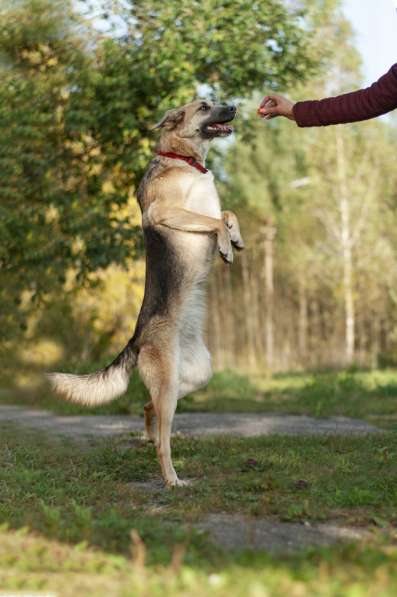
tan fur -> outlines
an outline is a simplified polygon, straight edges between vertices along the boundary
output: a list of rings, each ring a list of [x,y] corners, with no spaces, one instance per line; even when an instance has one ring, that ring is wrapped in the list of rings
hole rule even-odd
[[[170,442],[172,422],[178,399],[206,384],[212,375],[210,355],[203,339],[203,329],[205,317],[205,285],[216,250],[228,264],[233,261],[233,246],[240,250],[244,247],[236,216],[231,212],[222,212],[211,172],[202,173],[183,160],[158,157],[149,168],[140,186],[138,197],[142,211],[142,223],[145,234],[148,259],[144,302],[133,338],[115,361],[103,371],[89,376],[72,376],[65,374],[54,374],[52,379],[55,389],[70,399],[90,404],[106,401],[119,392],[129,376],[132,366],[136,363],[142,380],[149,391],[151,400],[144,407],[146,435],[155,442],[164,480],[168,486],[185,485],[184,481],[179,480],[172,463]],[[208,105],[207,114],[202,111],[203,102],[198,100],[179,109],[169,111],[155,128],[162,130],[158,149],[192,157],[203,165],[211,142],[202,131],[210,114],[223,114],[229,107]],[[157,423],[157,432],[153,428],[154,416]]]

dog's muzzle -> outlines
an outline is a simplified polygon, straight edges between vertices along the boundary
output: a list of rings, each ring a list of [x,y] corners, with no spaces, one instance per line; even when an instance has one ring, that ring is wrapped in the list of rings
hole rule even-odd
[[[202,123],[201,130],[202,135],[207,138],[220,137],[224,137],[228,136],[233,132],[233,128],[227,124],[234,119],[236,114],[236,107],[232,105],[225,106],[217,106],[213,108],[208,119]]]

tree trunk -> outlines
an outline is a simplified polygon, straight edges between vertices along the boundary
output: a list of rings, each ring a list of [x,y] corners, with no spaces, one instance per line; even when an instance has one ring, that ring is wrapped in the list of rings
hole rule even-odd
[[[347,366],[353,363],[354,358],[355,336],[355,311],[353,287],[353,270],[352,241],[350,215],[350,207],[348,198],[345,151],[343,135],[340,127],[336,127],[336,138],[337,160],[338,178],[339,186],[338,190],[341,231],[341,242],[343,265],[344,313],[345,311],[345,358]]]
[[[250,277],[251,314],[250,312],[251,321],[252,335],[254,343],[254,347],[255,355],[260,358],[256,358],[256,366],[262,366],[263,342],[260,320],[261,320],[261,310],[260,305],[261,287],[262,282],[260,274],[260,268],[259,264],[261,255],[254,246],[251,252]]]
[[[247,251],[243,251],[241,257],[241,261],[243,284],[243,294],[246,330],[247,348],[248,364],[251,369],[255,369],[257,364],[254,340],[254,331],[252,319],[252,311],[250,285],[250,276]]]
[[[217,271],[214,270],[210,286],[211,324],[210,335],[214,358],[214,368],[219,369],[223,368],[222,342],[221,341],[221,324],[219,314],[219,297],[217,279]]]
[[[375,370],[378,366],[379,356],[381,349],[381,321],[379,313],[373,312],[371,320],[371,345],[370,349],[371,361],[371,367]]]
[[[225,331],[224,331],[226,355],[226,364],[228,368],[232,368],[235,362],[235,332],[234,309],[231,274],[231,269],[229,265],[224,265],[223,270],[225,308],[224,317],[225,317],[224,324]]]
[[[298,327],[299,349],[300,360],[304,364],[306,359],[307,351],[307,338],[308,316],[307,312],[308,308],[307,295],[304,278],[303,274],[301,272],[299,280],[299,314]]]
[[[321,333],[320,314],[318,298],[317,297],[313,297],[310,303],[310,350],[308,363],[310,367],[320,367],[323,363],[323,348],[321,345]]]
[[[276,228],[270,221],[263,227],[264,239],[264,272],[265,286],[266,308],[265,330],[266,360],[266,366],[268,371],[271,372],[274,365],[274,336],[273,325],[274,291],[274,274],[273,251],[274,241],[276,234]]]

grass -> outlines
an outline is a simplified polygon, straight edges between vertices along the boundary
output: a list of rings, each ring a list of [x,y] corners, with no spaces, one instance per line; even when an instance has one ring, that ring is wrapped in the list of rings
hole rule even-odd
[[[204,595],[244,597],[283,597],[287,594],[298,597],[326,596],[360,597],[394,597],[397,589],[396,558],[392,551],[381,543],[376,546],[345,546],[335,550],[323,549],[316,553],[310,552],[281,560],[263,554],[254,556],[245,554],[223,563],[221,570],[217,565],[198,567],[188,563],[180,563],[177,557],[169,565],[150,568],[142,565],[142,557],[110,556],[102,551],[89,549],[84,545],[73,547],[30,535],[24,530],[20,532],[0,532],[0,582],[3,590],[57,591],[63,597],[79,595],[98,597],[108,596],[131,597],[139,596],[156,597],[200,597]]]
[[[397,433],[361,438],[295,438],[291,437],[192,439],[174,438],[174,462],[182,477],[203,479],[190,487],[172,491],[156,490],[149,493],[139,484],[159,475],[153,447],[135,438],[107,441],[96,444],[75,444],[13,429],[3,429],[1,436],[0,491],[0,524],[6,524],[0,534],[0,587],[6,589],[57,589],[66,583],[71,596],[81,582],[87,595],[241,595],[284,595],[286,591],[298,595],[392,595],[397,585],[397,550],[380,538],[369,544],[310,551],[296,556],[277,558],[265,554],[227,553],[213,546],[205,535],[195,529],[195,524],[209,512],[242,513],[250,517],[263,516],[298,522],[330,519],[380,530],[387,529],[389,536],[397,522]],[[138,543],[131,540],[131,529],[136,529],[145,546]],[[130,583],[137,583],[138,589],[132,591]],[[106,593],[104,587],[112,587],[112,592]]]
[[[263,597],[294,596],[394,596],[397,592],[397,428],[396,424],[397,376],[392,371],[281,375],[270,379],[225,372],[217,375],[207,389],[181,402],[181,410],[271,412],[305,414],[317,417],[341,415],[364,418],[385,427],[387,433],[360,437],[305,437],[213,438],[199,439],[174,437],[173,443],[174,463],[181,477],[199,479],[191,486],[173,491],[149,490],[144,484],[160,476],[154,447],[133,436],[93,443],[74,443],[12,428],[0,429],[0,591],[57,591],[60,595],[171,596],[198,597],[202,595]],[[300,523],[330,520],[369,529],[373,538],[367,542],[324,549],[314,549],[292,556],[271,556],[265,553],[227,552],[215,547],[196,525],[210,513],[226,513]],[[54,399],[47,394],[31,395],[2,392],[1,401],[54,409],[67,414],[86,412],[140,413],[146,394],[135,377],[127,396],[102,409],[82,409]]]
[[[263,376],[250,376],[230,371],[216,373],[207,388],[183,399],[178,405],[178,412],[272,412],[309,415],[314,417],[347,416],[370,420],[379,419],[380,424],[397,425],[397,371],[392,370],[374,371],[352,371],[309,373],[281,374],[270,378]],[[0,401],[4,403],[17,403],[38,408],[47,408],[57,413],[68,414],[142,414],[143,405],[148,399],[146,391],[135,372],[126,395],[111,403],[100,407],[89,408],[68,403],[51,395],[47,389],[40,388],[34,392],[1,391]],[[99,365],[93,365],[85,370],[95,370]]]

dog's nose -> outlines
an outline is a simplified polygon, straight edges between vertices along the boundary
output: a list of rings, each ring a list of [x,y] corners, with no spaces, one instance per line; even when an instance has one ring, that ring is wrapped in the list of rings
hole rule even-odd
[[[226,107],[229,112],[234,115],[235,114],[237,109],[236,106],[232,105],[229,105]]]

